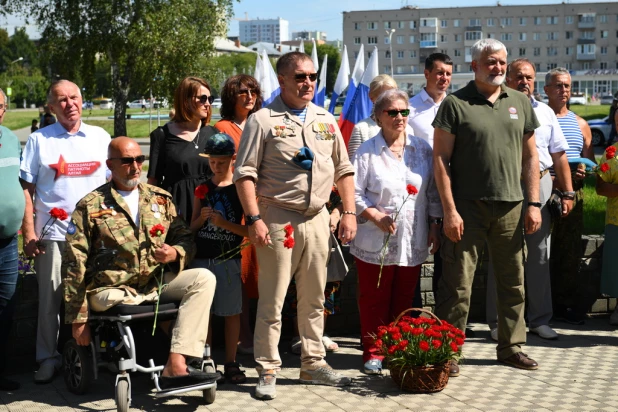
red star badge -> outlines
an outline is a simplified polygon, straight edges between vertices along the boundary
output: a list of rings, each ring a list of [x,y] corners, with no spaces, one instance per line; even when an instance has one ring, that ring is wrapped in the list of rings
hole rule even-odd
[[[100,166],[100,162],[96,161],[73,163],[67,163],[64,159],[62,155],[60,155],[58,163],[49,165],[50,168],[56,170],[56,174],[54,180],[58,179],[61,175],[72,176],[83,176],[90,175],[96,171]]]

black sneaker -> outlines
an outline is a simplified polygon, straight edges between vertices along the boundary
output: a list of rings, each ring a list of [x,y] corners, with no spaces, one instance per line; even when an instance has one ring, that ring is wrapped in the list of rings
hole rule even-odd
[[[567,308],[562,312],[556,314],[554,318],[557,320],[563,321],[570,324],[577,325],[584,325],[586,317],[585,314],[578,312],[571,308]]]

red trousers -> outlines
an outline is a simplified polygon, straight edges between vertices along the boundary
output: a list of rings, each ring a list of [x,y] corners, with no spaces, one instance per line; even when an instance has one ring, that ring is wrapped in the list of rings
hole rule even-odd
[[[376,334],[378,326],[385,325],[391,322],[403,311],[411,307],[415,290],[420,273],[421,266],[407,267],[391,265],[383,267],[379,289],[377,286],[380,269],[380,265],[367,263],[355,258],[359,282],[360,298],[359,304],[361,329],[361,337],[363,344],[363,362],[373,359],[383,359],[374,344],[374,339],[372,335]]]

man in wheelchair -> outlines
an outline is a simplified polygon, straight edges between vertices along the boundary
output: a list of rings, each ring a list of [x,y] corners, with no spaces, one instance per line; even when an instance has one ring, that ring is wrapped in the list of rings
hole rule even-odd
[[[106,164],[112,175],[111,181],[94,190],[78,202],[67,231],[67,245],[63,260],[64,295],[66,308],[65,321],[72,324],[72,334],[79,345],[90,345],[91,333],[88,321],[89,313],[105,311],[119,304],[132,305],[156,301],[159,296],[165,301],[180,301],[177,318],[171,332],[171,350],[166,364],[159,379],[161,390],[196,385],[216,379],[216,374],[202,372],[187,365],[187,357],[202,358],[208,327],[210,307],[214,296],[216,281],[214,275],[206,269],[183,270],[195,252],[192,233],[182,218],[178,216],[170,194],[162,189],[140,182],[142,164],[145,159],[138,144],[128,137],[117,137],[110,142]]]

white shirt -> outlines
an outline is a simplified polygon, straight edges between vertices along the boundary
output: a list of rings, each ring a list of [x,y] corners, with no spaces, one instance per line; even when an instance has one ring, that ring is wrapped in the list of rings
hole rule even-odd
[[[139,190],[136,189],[131,191],[124,191],[118,190],[118,193],[122,196],[124,200],[127,204],[131,213],[131,216],[136,226],[139,227]]]
[[[553,165],[553,161],[550,154],[568,150],[569,146],[553,110],[547,104],[538,101],[531,97],[530,100],[537,118],[541,126],[535,130],[535,138],[540,164],[540,171],[542,172]]]
[[[55,207],[64,209],[70,216],[77,202],[88,193],[105,183],[107,171],[106,163],[108,146],[111,140],[110,136],[104,129],[81,122],[79,130],[74,134],[70,133],[58,122],[41,129],[30,135],[23,152],[20,168],[20,178],[35,185],[35,232],[38,237],[49,218],[49,211]],[[63,221],[56,221],[50,228],[44,239],[64,241],[67,227],[70,219]]]
[[[421,92],[412,97],[409,102],[410,106],[410,114],[408,119],[408,123],[414,131],[414,135],[419,137],[428,142],[433,149],[433,142],[434,130],[432,123],[442,102],[435,103],[432,97],[426,92],[424,87]]]
[[[428,252],[429,216],[442,217],[443,213],[432,167],[432,149],[428,143],[417,137],[408,134],[403,157],[403,161],[397,160],[388,148],[381,132],[377,136],[363,143],[358,149],[354,157],[355,175],[355,200],[358,219],[357,236],[351,244],[351,254],[363,261],[374,264],[380,264],[382,248],[387,236],[372,222],[359,216],[368,207],[375,207],[383,213],[394,215],[401,206],[401,210],[395,221],[397,228],[395,234],[390,237],[384,262],[385,265],[416,266],[424,262],[428,256]],[[415,185],[419,194],[408,196],[406,188],[407,184]]]

